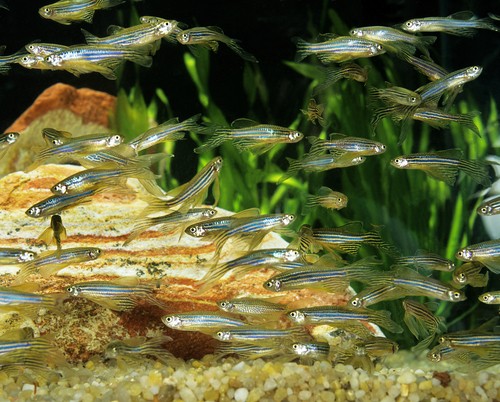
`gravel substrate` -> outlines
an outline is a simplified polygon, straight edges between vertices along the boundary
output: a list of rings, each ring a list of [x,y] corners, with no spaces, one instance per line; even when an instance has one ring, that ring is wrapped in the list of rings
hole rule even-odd
[[[5,373],[0,373],[0,401],[121,401],[184,401],[188,402],[203,401],[275,401],[376,401],[380,402],[401,401],[428,401],[432,402],[451,401],[500,401],[500,365],[479,372],[461,373],[453,370],[445,364],[435,365],[404,351],[389,358],[382,364],[378,363],[372,373],[341,364],[333,366],[328,361],[317,362],[310,366],[293,363],[282,363],[262,360],[246,361],[231,358],[215,361],[211,354],[200,360],[191,360],[174,369],[151,360],[144,360],[138,365],[105,363],[97,359],[88,361],[86,365],[65,369],[61,379],[51,378],[38,384],[27,382],[25,376],[10,377]]]

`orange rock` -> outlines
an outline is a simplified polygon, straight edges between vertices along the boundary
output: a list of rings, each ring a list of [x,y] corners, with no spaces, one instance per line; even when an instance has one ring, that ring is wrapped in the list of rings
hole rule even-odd
[[[94,123],[108,128],[109,112],[115,107],[116,97],[106,93],[86,88],[78,89],[69,85],[58,83],[48,88],[38,96],[34,102],[5,132],[14,131],[18,132],[22,131],[36,119],[51,110],[62,109],[69,110],[78,116],[80,116],[85,124]]]

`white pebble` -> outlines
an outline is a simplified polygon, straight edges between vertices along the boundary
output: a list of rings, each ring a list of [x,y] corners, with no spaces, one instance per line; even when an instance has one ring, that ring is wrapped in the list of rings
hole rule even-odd
[[[239,388],[235,391],[234,395],[234,399],[238,402],[244,402],[247,400],[249,393],[249,391],[245,388]]]
[[[398,383],[403,384],[410,384],[416,382],[416,376],[410,371],[404,371],[402,375],[398,377]]]
[[[243,369],[245,366],[246,365],[244,361],[242,361],[238,363],[233,367],[234,372],[235,371],[239,371],[243,370]]]
[[[25,383],[22,388],[22,391],[34,391],[35,387],[34,384]]]
[[[308,400],[310,399],[312,395],[311,391],[307,390],[303,390],[299,392],[298,397],[301,400]]]
[[[267,378],[264,384],[263,389],[265,392],[270,391],[276,388],[277,386],[277,385],[276,381],[272,378]]]
[[[180,396],[184,402],[196,402],[197,400],[196,396],[195,395],[191,389],[187,388],[181,388],[179,392]]]
[[[350,385],[353,390],[358,390],[359,388],[359,381],[357,377],[352,376],[350,380]]]

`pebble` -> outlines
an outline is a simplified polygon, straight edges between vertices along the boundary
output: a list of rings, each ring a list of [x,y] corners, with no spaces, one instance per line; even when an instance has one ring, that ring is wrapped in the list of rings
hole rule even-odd
[[[246,402],[248,397],[249,393],[248,389],[244,388],[239,388],[235,391],[234,395],[234,399],[238,402]]]
[[[397,382],[401,384],[410,384],[416,382],[416,376],[410,371],[405,371],[402,375],[398,377]]]

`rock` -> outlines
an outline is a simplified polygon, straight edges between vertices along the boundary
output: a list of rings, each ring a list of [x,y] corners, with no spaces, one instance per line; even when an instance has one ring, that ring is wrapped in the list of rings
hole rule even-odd
[[[0,176],[10,172],[23,170],[33,162],[34,151],[38,148],[45,146],[41,133],[42,128],[50,127],[71,132],[75,137],[84,134],[110,131],[108,122],[110,113],[114,108],[116,98],[106,93],[86,88],[78,89],[65,84],[55,84],[44,91],[34,102],[5,132],[16,131],[21,134],[19,139],[7,151],[0,161]]]

